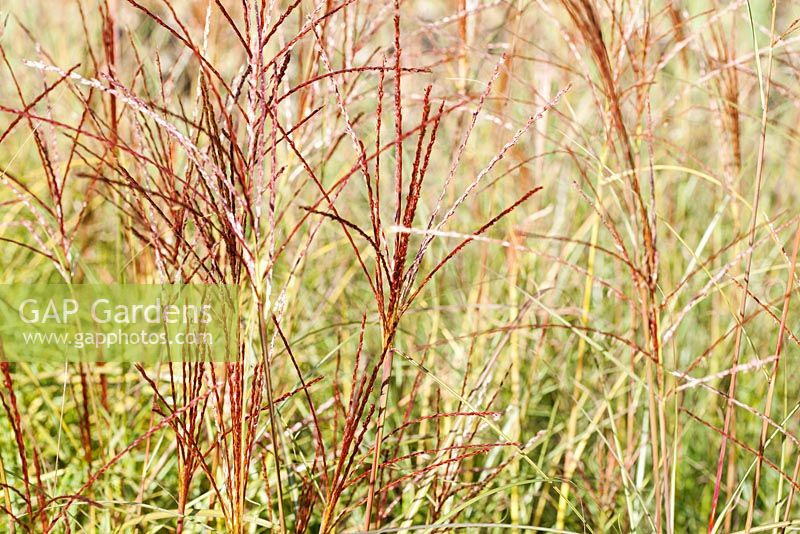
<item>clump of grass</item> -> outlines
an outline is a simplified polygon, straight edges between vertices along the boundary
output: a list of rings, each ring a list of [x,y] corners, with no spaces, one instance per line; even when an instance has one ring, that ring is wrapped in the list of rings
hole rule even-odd
[[[796,22],[789,6],[607,3],[580,0],[523,4],[390,2],[75,0],[57,22],[42,2],[29,12],[13,0],[0,42],[5,83],[0,89],[0,235],[6,282],[231,284],[241,289],[241,316],[228,363],[187,361],[148,365],[1,364],[0,482],[9,531],[200,530],[305,532],[502,530],[521,527],[574,531],[723,531],[792,528],[799,468],[792,356],[797,351],[795,269],[800,241],[794,194]]]

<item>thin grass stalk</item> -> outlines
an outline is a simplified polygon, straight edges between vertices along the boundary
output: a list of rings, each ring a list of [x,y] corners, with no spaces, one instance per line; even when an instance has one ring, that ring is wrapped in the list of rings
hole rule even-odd
[[[766,79],[762,83],[761,76],[760,58],[756,58],[758,68],[762,111],[760,133],[756,167],[756,181],[753,196],[751,217],[748,241],[749,252],[744,273],[744,281],[738,314],[732,365],[735,369],[739,362],[744,327],[742,323],[745,317],[749,290],[750,278],[753,256],[753,247],[760,200],[765,156],[772,69],[772,45],[769,50]],[[734,371],[731,376],[728,391],[728,401],[726,405],[724,421],[722,429],[722,442],[720,448],[708,527],[709,534],[714,531],[716,519],[716,512],[720,490],[725,452],[733,414],[733,400],[735,396],[737,375]],[[777,3],[773,0],[772,7],[770,38],[770,45],[774,37]],[[757,50],[757,42],[754,28],[752,28],[754,45]],[[751,26],[753,25],[751,12]]]
[[[775,387],[782,352],[791,296],[795,288],[795,272],[800,244],[800,224],[798,224],[793,245],[785,294],[776,344],[774,360],[769,375],[767,397],[759,439],[759,443],[751,494],[748,504],[745,532],[747,533],[751,530],[758,496],[762,465],[767,437],[768,421],[771,414]],[[791,509],[791,500],[787,505],[787,510]]]

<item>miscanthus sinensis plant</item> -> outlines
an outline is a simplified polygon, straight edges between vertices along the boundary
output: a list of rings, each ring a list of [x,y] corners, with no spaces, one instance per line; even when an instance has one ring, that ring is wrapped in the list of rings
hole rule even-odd
[[[573,0],[519,2],[134,0],[8,1],[3,5],[0,56],[0,245],[4,283],[226,284],[238,287],[242,298],[235,347],[227,363],[187,361],[131,364],[0,363],[0,507],[4,529],[17,532],[130,531],[330,532],[475,531],[613,532],[782,531],[797,526],[799,474],[795,265],[800,243],[797,176],[797,34],[800,11],[796,3],[604,2]]]

